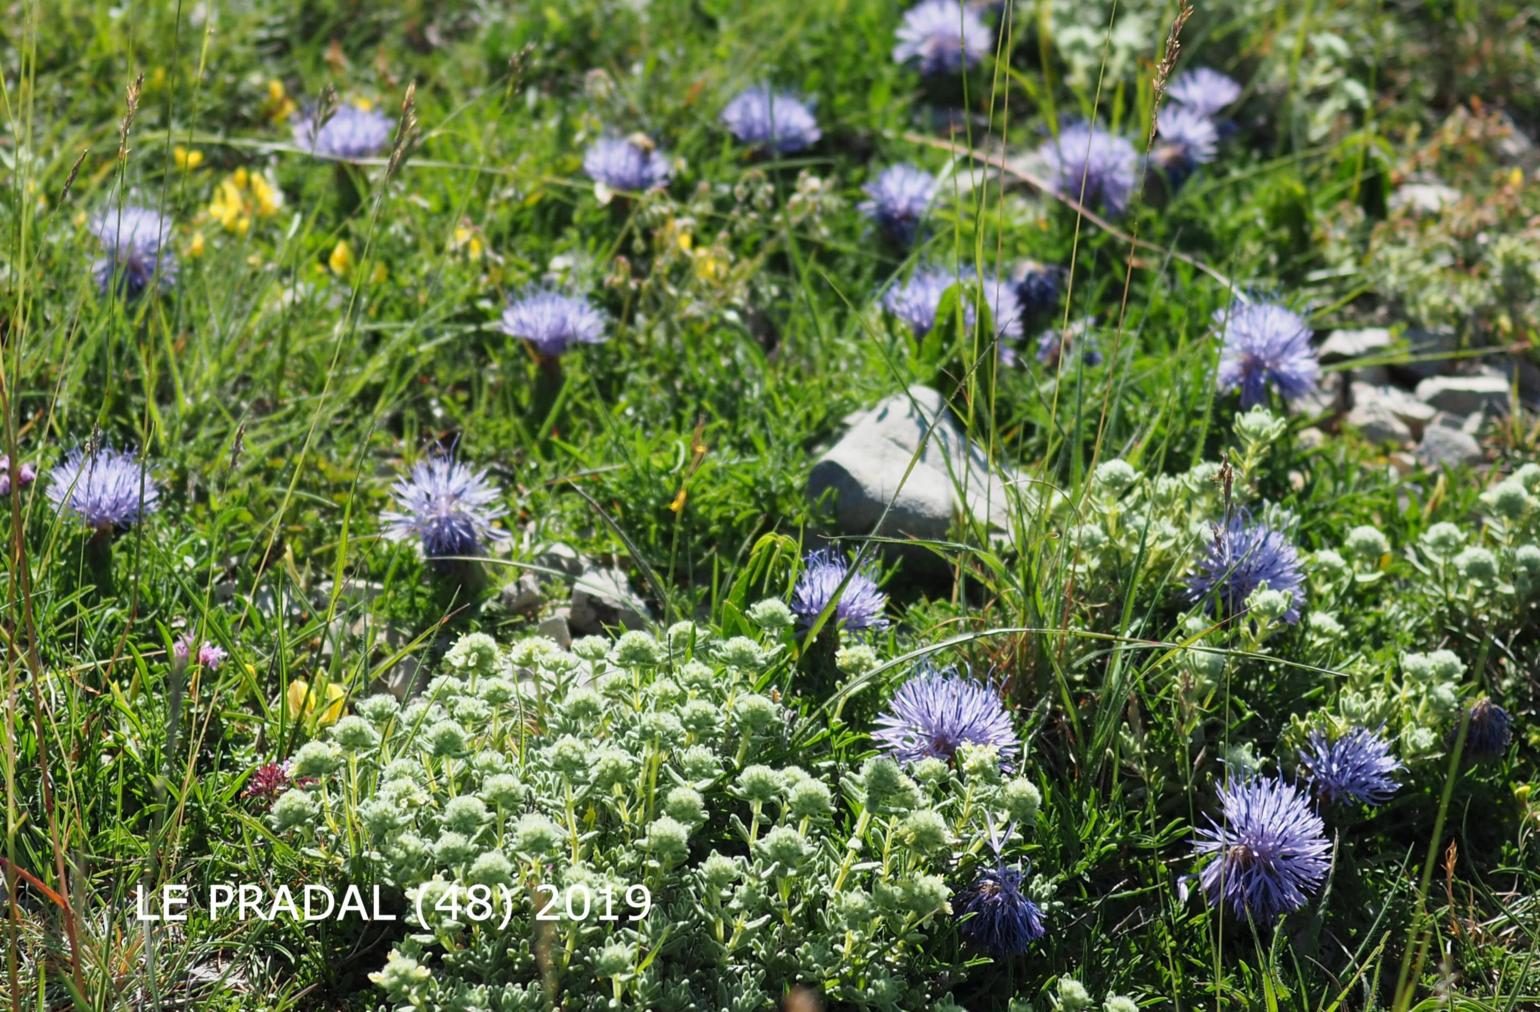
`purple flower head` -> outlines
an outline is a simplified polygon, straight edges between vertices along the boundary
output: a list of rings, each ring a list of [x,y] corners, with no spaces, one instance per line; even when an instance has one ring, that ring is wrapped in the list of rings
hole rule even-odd
[[[1213,120],[1187,106],[1174,104],[1161,110],[1158,116],[1157,129],[1158,140],[1151,159],[1167,173],[1175,184],[1179,185],[1199,166],[1211,162],[1216,157],[1219,138],[1219,132]]]
[[[1003,862],[995,867],[984,870],[973,883],[956,895],[953,905],[957,916],[966,918],[959,922],[959,933],[977,947],[998,958],[1008,958],[1024,954],[1032,943],[1043,937],[1046,930],[1041,909],[1023,891],[1025,875],[1019,868],[1008,867]]]
[[[587,149],[583,161],[584,173],[595,181],[618,191],[642,192],[666,186],[672,175],[672,169],[666,156],[655,148],[646,137],[629,138],[606,138],[598,140]]]
[[[212,671],[217,669],[228,656],[227,652],[211,642],[203,641],[196,654],[198,664]],[[173,655],[177,661],[185,663],[191,656],[191,648],[194,638],[190,631],[175,639],[173,646]]]
[[[12,488],[11,471],[11,462],[8,455],[0,455],[0,497],[9,497]],[[26,488],[34,482],[36,477],[36,468],[29,462],[21,462],[16,468],[18,488]]]
[[[339,103],[331,117],[317,127],[314,110],[295,117],[292,126],[295,143],[316,157],[342,161],[355,161],[376,155],[389,142],[393,121],[375,109],[365,109],[350,103]]]
[[[759,85],[746,89],[729,102],[721,114],[722,121],[742,144],[783,153],[792,153],[813,146],[822,136],[810,105],[789,92],[773,92],[767,86]]]
[[[1502,755],[1507,750],[1512,738],[1512,721],[1506,710],[1485,696],[1471,705],[1465,748],[1467,754],[1477,758],[1489,758]],[[1459,730],[1456,724],[1455,733]]]
[[[502,314],[498,329],[511,336],[530,341],[541,355],[547,357],[558,357],[575,344],[597,344],[607,340],[605,316],[584,298],[546,289],[534,289],[513,300]]]
[[[477,555],[484,543],[503,541],[507,535],[493,527],[493,521],[506,511],[497,504],[499,493],[482,470],[474,470],[448,454],[436,453],[415,464],[409,475],[397,479],[391,490],[397,509],[382,514],[384,538],[394,541],[419,540],[424,557],[431,559]]]
[[[1043,316],[1055,312],[1061,304],[1068,278],[1068,271],[1064,266],[1043,264],[1029,259],[1018,265],[1012,272],[1016,293],[1023,315],[1030,318]]]
[[[1133,146],[1125,139],[1090,123],[1080,122],[1065,126],[1057,138],[1050,139],[1039,148],[1039,154],[1047,163],[1051,182],[1060,194],[1116,215],[1125,211],[1137,180],[1139,157]]]
[[[934,176],[909,164],[896,164],[884,170],[863,188],[869,198],[859,204],[859,210],[892,238],[905,245],[912,242],[936,194],[937,184]]]
[[[1325,803],[1359,803],[1376,806],[1391,798],[1399,786],[1393,775],[1403,766],[1390,752],[1390,745],[1380,734],[1361,728],[1356,728],[1331,742],[1319,731],[1313,731],[1299,754],[1300,765],[1317,796]]]
[[[872,736],[882,748],[902,763],[912,764],[930,756],[950,761],[963,744],[997,747],[1003,768],[1012,765],[1021,749],[1012,721],[992,683],[984,683],[957,673],[925,667],[895,692],[888,712],[877,719],[878,729]]]
[[[1172,100],[1202,116],[1213,118],[1238,98],[1241,92],[1241,86],[1227,75],[1207,67],[1199,67],[1181,74],[1169,86],[1167,93]]]
[[[936,323],[936,316],[945,293],[952,285],[969,279],[936,268],[921,267],[904,284],[889,290],[884,297],[884,306],[908,327],[916,338],[924,337]],[[1003,340],[1017,340],[1022,334],[1021,310],[1014,286],[994,276],[986,276],[979,280],[985,297],[990,306],[997,337]],[[964,323],[971,331],[977,318],[971,298],[964,301]]]
[[[1081,362],[1089,367],[1102,364],[1103,358],[1089,334],[1095,322],[1091,320],[1079,320],[1066,328],[1054,327],[1043,332],[1038,338],[1036,356],[1038,362],[1050,368],[1058,368],[1066,350],[1078,349]]]
[[[924,75],[952,74],[976,65],[988,54],[993,43],[993,34],[976,9],[954,0],[923,0],[906,12],[897,31],[897,43],[893,51],[894,61],[913,65]]]
[[[1234,304],[1214,312],[1214,329],[1223,342],[1218,373],[1218,386],[1222,391],[1240,390],[1242,408],[1266,403],[1268,388],[1276,388],[1284,401],[1291,401],[1314,390],[1320,374],[1317,353],[1310,343],[1310,330],[1300,316],[1279,305],[1268,303]]]
[[[101,292],[107,294],[115,282],[126,298],[137,298],[156,283],[165,290],[175,282],[178,263],[169,247],[171,220],[155,210],[134,206],[105,208],[92,219],[89,226],[101,245],[104,255],[93,264],[93,273]]]
[[[1321,887],[1330,868],[1331,843],[1326,836],[1324,822],[1302,789],[1281,779],[1258,776],[1226,783],[1220,791],[1222,821],[1195,831],[1194,853],[1215,856],[1201,869],[1201,887],[1211,908],[1227,903],[1237,916],[1265,923],[1304,906]]]
[[[1228,618],[1245,613],[1247,599],[1264,582],[1272,590],[1290,595],[1293,604],[1283,615],[1283,620],[1293,625],[1299,621],[1299,607],[1304,603],[1303,576],[1297,552],[1283,533],[1261,522],[1253,523],[1242,513],[1229,518],[1223,526],[1215,525],[1214,534],[1188,583],[1191,600],[1199,601],[1212,597]]]
[[[803,571],[794,588],[791,609],[804,626],[811,625],[837,594],[838,598],[832,617],[836,624],[850,631],[883,628],[887,623],[883,615],[888,596],[879,590],[869,567],[864,566],[851,574],[849,560],[829,549],[811,551],[804,561]]]
[[[158,508],[160,489],[144,465],[131,453],[104,446],[88,455],[82,447],[72,450],[63,461],[52,469],[46,494],[61,515],[68,511],[76,515],[90,528],[98,532],[127,529]]]

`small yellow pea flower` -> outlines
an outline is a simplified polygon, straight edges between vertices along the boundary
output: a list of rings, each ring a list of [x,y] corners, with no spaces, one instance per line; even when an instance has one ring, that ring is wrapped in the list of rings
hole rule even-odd
[[[205,156],[200,150],[178,146],[173,149],[173,155],[176,166],[183,171],[190,171],[199,167],[203,164]]]
[[[346,694],[340,686],[334,683],[319,684],[314,690],[305,679],[296,679],[289,684],[285,700],[287,717],[292,722],[311,721],[318,727],[327,726],[336,722],[341,716]]]
[[[185,252],[187,256],[194,258],[201,256],[205,249],[205,239],[201,230],[193,233],[187,243]]]
[[[354,257],[350,246],[346,240],[338,242],[329,256],[328,261],[328,266],[333,273],[339,276],[347,275],[352,269],[355,263]]]

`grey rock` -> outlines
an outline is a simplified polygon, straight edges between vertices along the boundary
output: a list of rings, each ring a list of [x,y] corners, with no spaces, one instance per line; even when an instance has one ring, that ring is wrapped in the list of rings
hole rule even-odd
[[[568,613],[564,608],[559,610],[541,621],[538,625],[536,630],[539,635],[554,641],[563,649],[569,648],[572,641],[572,634],[568,619]]]
[[[1418,459],[1427,467],[1453,467],[1476,464],[1484,460],[1480,445],[1474,436],[1461,429],[1440,424],[1428,425],[1417,451]]]
[[[1494,114],[1501,119],[1507,128],[1506,134],[1496,144],[1498,156],[1508,163],[1524,166],[1530,166],[1540,163],[1540,146],[1520,128],[1507,112],[1499,110]]]
[[[548,575],[559,575],[575,580],[593,564],[575,549],[565,543],[557,542],[543,549],[534,556],[533,564],[542,569],[548,571]]]
[[[1371,399],[1356,403],[1348,413],[1344,422],[1360,431],[1363,437],[1374,442],[1399,445],[1412,441],[1412,432],[1409,426],[1381,401]]]
[[[408,654],[403,656],[382,673],[380,680],[385,689],[400,700],[405,701],[419,689],[425,681],[425,674],[420,657],[415,654]]]
[[[945,537],[954,522],[964,512],[1001,530],[1008,526],[1008,476],[991,467],[985,453],[968,439],[937,390],[918,385],[847,417],[845,433],[814,463],[807,481],[808,499],[819,503],[828,494],[832,499],[834,526],[840,533],[928,539]]]
[[[572,632],[582,635],[601,633],[607,627],[622,626],[628,629],[642,629],[652,619],[648,606],[635,592],[625,574],[617,569],[595,567],[585,572],[574,582],[569,604],[568,623]]]
[[[1447,372],[1453,360],[1451,356],[1459,349],[1458,336],[1451,330],[1431,330],[1418,327],[1406,329],[1402,336],[1407,346],[1407,351],[1411,360],[1398,363],[1394,366],[1395,371],[1415,381]]]
[[[1468,415],[1479,411],[1502,412],[1508,407],[1510,389],[1508,380],[1499,374],[1483,373],[1479,374],[1429,377],[1418,384],[1416,394],[1419,399],[1439,410],[1461,415]]]
[[[1398,187],[1389,200],[1390,210],[1403,210],[1420,215],[1437,215],[1443,208],[1460,200],[1462,196],[1460,191],[1441,183],[1429,182],[1411,182]]]
[[[543,598],[541,581],[534,573],[524,572],[514,580],[503,586],[500,592],[501,602],[512,613],[524,613],[534,611],[542,602]]]
[[[1355,330],[1335,330],[1323,341],[1318,350],[1320,359],[1324,362],[1330,362],[1357,359],[1384,354],[1393,350],[1396,342],[1388,328],[1371,328]]]
[[[1355,409],[1364,405],[1372,405],[1389,412],[1410,430],[1414,437],[1420,436],[1424,428],[1438,414],[1436,409],[1396,386],[1354,381],[1351,386],[1351,398]]]
[[[1290,413],[1308,417],[1337,416],[1348,409],[1348,388],[1346,375],[1341,372],[1325,373],[1314,389],[1288,402]]]

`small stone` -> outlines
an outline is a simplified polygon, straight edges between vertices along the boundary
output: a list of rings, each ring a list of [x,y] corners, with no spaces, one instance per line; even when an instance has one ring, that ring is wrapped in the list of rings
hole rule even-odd
[[[568,620],[568,613],[564,608],[558,611],[540,621],[537,627],[537,634],[552,640],[563,649],[570,647],[572,640],[572,635]]]
[[[947,536],[955,519],[966,513],[1002,531],[1009,527],[1007,477],[991,465],[985,452],[969,440],[938,391],[918,384],[846,419],[846,432],[815,463],[807,479],[807,498],[816,503],[832,499],[834,529],[843,534],[935,539]]]
[[[1333,331],[1318,348],[1320,360],[1327,363],[1383,355],[1392,351],[1396,343],[1388,328],[1371,328],[1367,329]]]
[[[543,599],[540,580],[534,573],[524,572],[516,579],[503,587],[500,594],[502,603],[509,611],[518,614],[530,612],[538,608]]]
[[[550,577],[564,577],[568,579],[575,579],[592,567],[592,563],[574,548],[562,542],[556,542],[535,554],[533,561],[534,565],[547,572],[542,575]]]
[[[1403,444],[1413,440],[1412,432],[1409,426],[1381,401],[1369,400],[1353,404],[1344,421],[1350,426],[1357,429],[1364,438],[1377,443]]]
[[[1354,381],[1351,386],[1351,399],[1355,407],[1368,404],[1373,404],[1388,411],[1411,430],[1413,437],[1420,436],[1425,426],[1437,415],[1437,410],[1397,386]]]
[[[1430,425],[1426,430],[1417,451],[1418,458],[1426,467],[1455,467],[1476,464],[1484,459],[1480,445],[1474,436],[1459,429],[1441,425]]]
[[[1510,391],[1509,382],[1501,374],[1481,373],[1470,375],[1436,376],[1424,380],[1418,384],[1416,392],[1418,399],[1440,410],[1462,415],[1467,415],[1481,411],[1504,413],[1508,407]]]
[[[1348,388],[1346,375],[1341,372],[1332,372],[1322,376],[1318,385],[1312,390],[1290,401],[1288,406],[1290,413],[1307,417],[1336,416],[1348,409],[1347,396]]]
[[[584,573],[575,581],[570,599],[568,623],[572,632],[582,635],[602,633],[606,627],[622,626],[627,629],[642,629],[652,620],[647,605],[633,590],[626,575],[618,569],[593,568]]]

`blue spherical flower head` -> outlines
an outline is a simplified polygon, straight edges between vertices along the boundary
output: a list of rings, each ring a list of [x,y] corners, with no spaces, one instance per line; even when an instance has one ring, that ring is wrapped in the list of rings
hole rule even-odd
[[[1310,329],[1300,316],[1279,305],[1268,303],[1235,304],[1214,312],[1215,331],[1223,343],[1217,379],[1222,391],[1239,390],[1243,408],[1265,403],[1269,389],[1276,389],[1284,401],[1292,401],[1314,390],[1321,375],[1317,353],[1310,343]]]
[[[930,267],[921,267],[904,284],[890,289],[883,299],[887,310],[905,324],[916,338],[924,337],[935,325],[937,314],[946,291],[953,285],[966,280],[953,273]],[[997,337],[1002,340],[1002,358],[1009,352],[1003,341],[1019,339],[1022,333],[1021,310],[1014,286],[992,275],[977,279],[990,306]],[[964,301],[964,324],[970,330],[974,327],[977,317],[970,297]]]
[[[877,719],[878,730],[872,734],[880,747],[901,762],[911,764],[930,757],[951,761],[963,744],[996,747],[1004,767],[1012,765],[1021,749],[1013,723],[993,684],[983,683],[955,672],[924,668],[895,692],[888,712]]]
[[[809,553],[804,561],[803,571],[794,588],[791,609],[804,626],[811,625],[838,594],[832,620],[837,625],[849,631],[883,628],[887,623],[883,614],[887,601],[887,595],[879,590],[869,567],[865,566],[851,573],[850,561],[829,549],[820,549]]]
[[[1190,598],[1195,601],[1212,598],[1230,619],[1245,613],[1247,598],[1264,582],[1271,590],[1288,594],[1293,602],[1283,616],[1284,621],[1294,625],[1299,619],[1299,607],[1304,604],[1303,575],[1297,551],[1283,533],[1260,522],[1253,523],[1244,515],[1238,514],[1229,518],[1223,526],[1217,525],[1194,574],[1188,580]]]
[[[365,109],[350,103],[341,103],[324,123],[317,124],[315,111],[311,111],[295,116],[292,127],[295,144],[318,158],[342,161],[355,161],[376,155],[388,144],[393,126],[393,121],[375,109]]]
[[[80,447],[71,451],[62,462],[52,469],[46,495],[60,515],[72,513],[89,528],[101,534],[131,527],[158,507],[160,490],[147,468],[132,453],[105,446],[90,452]]]
[[[937,184],[934,176],[911,165],[897,164],[887,168],[863,188],[868,198],[859,204],[859,210],[882,229],[890,238],[907,245],[914,240],[936,194]]]
[[[650,140],[642,135],[628,138],[603,138],[591,145],[585,154],[583,164],[585,174],[595,181],[616,190],[641,192],[664,187],[671,180],[672,168],[666,156],[655,148]]]
[[[1021,263],[1012,272],[1016,294],[1024,316],[1034,318],[1053,314],[1060,308],[1068,279],[1068,271],[1064,266],[1043,264],[1036,261],[1029,260]]]
[[[1006,866],[1003,862],[996,867],[984,870],[973,883],[958,893],[953,902],[954,911],[960,917],[959,932],[967,940],[984,951],[998,958],[1009,958],[1024,954],[1032,943],[1043,937],[1046,929],[1041,909],[1023,891],[1025,876],[1020,869]]]
[[[504,540],[507,535],[493,527],[493,521],[506,512],[497,502],[500,494],[482,470],[472,469],[448,454],[434,454],[414,465],[409,474],[398,479],[390,489],[397,508],[382,513],[383,535],[388,541],[418,541],[424,556],[430,560],[479,555],[483,545]]]
[[[722,121],[741,144],[785,154],[803,150],[815,144],[822,136],[810,105],[791,93],[774,91],[760,84],[746,89],[729,102],[721,114]]]
[[[977,65],[989,52],[993,43],[993,35],[978,11],[955,0],[923,0],[906,12],[897,31],[897,43],[893,52],[893,59],[900,64],[912,64],[924,75],[952,74]]]
[[[1269,924],[1281,915],[1302,908],[1320,889],[1330,869],[1331,846],[1322,818],[1314,809],[1307,794],[1296,785],[1277,778],[1259,776],[1227,783],[1220,791],[1222,819],[1195,831],[1194,852],[1212,857],[1199,874],[1202,889],[1211,908],[1226,904],[1238,917]]]
[[[1090,320],[1080,320],[1065,328],[1055,327],[1044,331],[1038,339],[1036,357],[1040,364],[1050,368],[1058,368],[1065,353],[1078,351],[1080,361],[1087,366],[1095,366],[1102,363],[1103,357],[1089,334],[1095,322]]]
[[[150,209],[136,206],[106,208],[92,219],[89,227],[100,243],[104,255],[93,264],[93,273],[101,292],[106,295],[115,283],[126,298],[137,298],[156,283],[164,290],[174,283],[177,272],[177,262],[169,246],[171,223],[168,217]]]
[[[510,336],[530,341],[541,355],[547,359],[558,357],[574,345],[603,343],[607,338],[605,317],[585,299],[546,289],[538,289],[527,292],[509,304],[502,316],[497,328]]]
[[[1049,180],[1060,194],[1118,216],[1125,211],[1137,181],[1139,162],[1138,154],[1130,142],[1093,124],[1080,122],[1065,126],[1057,138],[1051,139],[1039,148],[1039,154],[1048,166]]]
[[[1166,93],[1172,100],[1200,115],[1209,118],[1215,118],[1241,95],[1241,87],[1237,82],[1223,73],[1207,67],[1201,67],[1181,73],[1170,85]]]
[[[1471,705],[1465,747],[1466,754],[1478,758],[1490,758],[1502,755],[1507,750],[1512,739],[1512,724],[1510,716],[1504,708],[1484,696]]]
[[[1300,765],[1317,796],[1325,803],[1358,803],[1377,806],[1389,799],[1399,787],[1393,775],[1403,766],[1390,752],[1390,745],[1381,735],[1363,728],[1356,728],[1332,741],[1319,731],[1312,732],[1299,754]]]
[[[1166,172],[1174,185],[1181,185],[1200,165],[1209,164],[1217,155],[1219,133],[1214,120],[1183,105],[1172,105],[1160,110],[1157,121],[1157,143],[1152,154],[1153,162]]]

